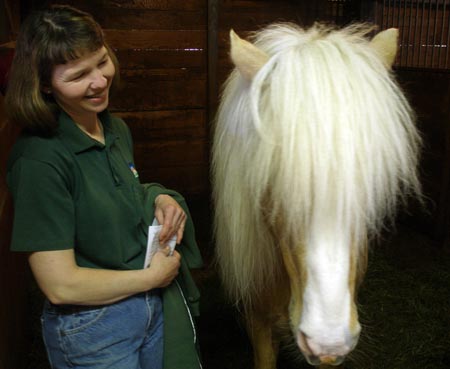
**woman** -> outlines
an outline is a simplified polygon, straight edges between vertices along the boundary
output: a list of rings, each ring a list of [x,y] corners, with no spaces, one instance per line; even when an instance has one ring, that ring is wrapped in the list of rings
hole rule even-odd
[[[182,241],[187,214],[173,197],[174,193],[158,185],[141,185],[134,166],[132,142],[129,130],[122,120],[112,116],[107,111],[110,90],[117,81],[118,65],[100,27],[89,14],[67,6],[56,6],[34,13],[23,24],[18,39],[6,97],[10,122],[23,126],[23,134],[14,147],[8,163],[8,184],[13,195],[15,212],[11,250],[29,252],[29,262],[36,281],[47,298],[42,318],[43,335],[52,368],[162,369],[163,345],[163,324],[161,289],[171,285],[179,271],[181,259],[177,251],[170,255],[168,247],[163,248],[153,256],[150,267],[143,269],[146,247],[147,227],[153,217],[162,225],[160,244],[164,245],[175,235],[177,244]]]

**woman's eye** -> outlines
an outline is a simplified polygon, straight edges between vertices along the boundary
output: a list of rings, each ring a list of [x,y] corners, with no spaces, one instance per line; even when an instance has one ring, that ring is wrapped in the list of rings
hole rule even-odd
[[[72,81],[76,81],[81,79],[85,74],[84,72],[82,73],[80,73],[74,76],[73,75]]]
[[[89,70],[85,69],[80,69],[71,75],[70,80],[74,81],[82,79],[85,76],[89,73]]]

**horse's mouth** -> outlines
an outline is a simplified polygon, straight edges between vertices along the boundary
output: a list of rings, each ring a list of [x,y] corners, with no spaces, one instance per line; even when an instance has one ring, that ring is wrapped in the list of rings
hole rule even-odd
[[[322,368],[325,368],[327,366],[337,366],[342,364],[345,359],[345,356],[327,356],[319,357],[312,355],[305,355],[305,357],[307,361],[310,365],[317,366],[321,365],[321,369],[323,364],[324,365],[326,366]]]

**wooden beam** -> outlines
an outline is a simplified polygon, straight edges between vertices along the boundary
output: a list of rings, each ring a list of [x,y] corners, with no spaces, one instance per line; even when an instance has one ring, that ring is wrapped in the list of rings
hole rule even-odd
[[[219,26],[218,22],[219,4],[219,0],[208,0],[208,29],[207,36],[208,58],[208,110],[207,119],[209,123],[213,121],[218,102],[218,81],[217,76],[218,54],[218,32]]]

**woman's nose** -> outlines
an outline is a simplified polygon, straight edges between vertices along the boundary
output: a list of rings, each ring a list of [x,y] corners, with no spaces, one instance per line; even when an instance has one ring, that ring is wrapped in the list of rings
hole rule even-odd
[[[108,84],[108,80],[101,70],[98,70],[93,73],[91,84],[91,88],[94,90],[104,89],[107,85]]]

